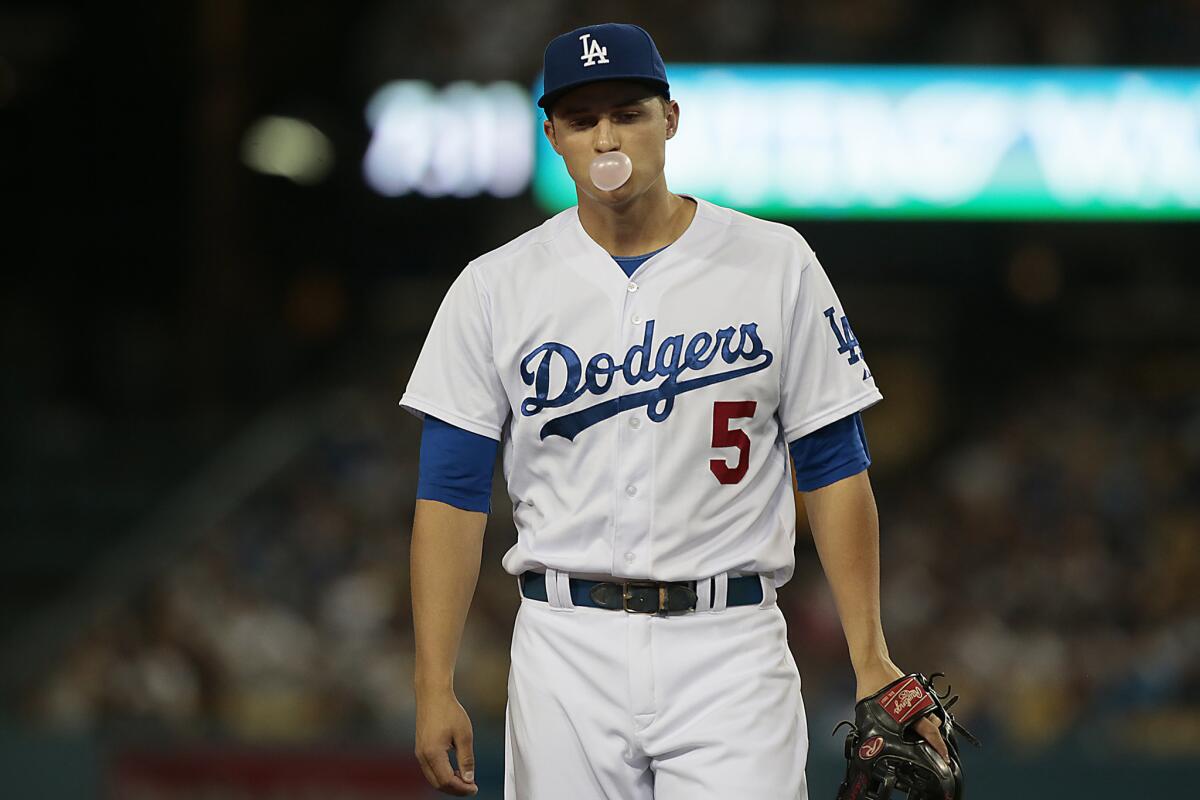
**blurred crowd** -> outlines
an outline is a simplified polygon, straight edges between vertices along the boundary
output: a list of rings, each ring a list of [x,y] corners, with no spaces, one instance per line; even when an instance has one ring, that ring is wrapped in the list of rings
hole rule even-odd
[[[947,672],[985,727],[999,728],[1011,744],[1036,748],[1071,734],[1133,747],[1200,752],[1200,592],[1200,365],[1194,360],[1145,359],[1140,363],[1033,373],[1019,377],[992,402],[983,398],[939,458],[911,480],[887,485],[882,493],[884,597],[890,641],[912,643],[913,660]],[[1169,730],[1178,714],[1190,714],[1190,733]]]
[[[963,722],[989,741],[1034,749],[1077,736],[1121,747],[1200,751],[1200,741],[1153,735],[1171,708],[1200,723],[1200,555],[1195,542],[1200,523],[1200,367],[1193,360],[1169,380],[1136,380],[1127,368],[1077,367],[1056,375],[1029,376],[987,396],[956,398],[964,405],[958,424],[939,430],[931,452],[917,463],[872,470],[881,513],[884,622],[894,660],[907,670],[947,672]],[[412,729],[412,639],[407,574],[407,542],[412,517],[419,424],[396,406],[387,390],[362,390],[309,449],[146,585],[115,606],[102,609],[44,681],[30,711],[45,725],[137,734],[212,735],[261,742],[354,738],[407,741]],[[780,593],[803,682],[815,747],[835,747],[821,733],[848,713],[854,687],[842,632],[810,539],[799,526],[797,577]],[[503,721],[510,622],[518,601],[514,583],[498,566],[514,536],[499,484],[489,526],[481,578],[462,649],[456,690],[478,723]],[[868,432],[883,419],[867,415]]]

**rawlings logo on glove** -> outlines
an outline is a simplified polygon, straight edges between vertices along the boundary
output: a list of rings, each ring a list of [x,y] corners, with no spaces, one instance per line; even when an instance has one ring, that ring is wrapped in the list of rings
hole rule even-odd
[[[883,746],[883,737],[875,736],[865,742],[859,749],[859,758],[863,760],[871,760],[879,753]]]
[[[921,686],[916,676],[901,679],[900,683],[892,685],[892,689],[887,689],[878,702],[897,723],[903,723],[920,712],[932,707],[935,702],[932,695]]]
[[[855,722],[843,721],[834,730],[834,734],[843,725],[849,725],[851,730],[846,739],[847,772],[837,795],[838,800],[891,800],[893,791],[908,800],[961,800],[963,783],[961,763],[954,734],[959,732],[977,747],[981,745],[973,735],[954,720],[948,709],[959,699],[956,695],[943,705],[941,701],[950,695],[949,685],[945,695],[937,695],[931,682],[944,674],[935,672],[929,679],[917,672],[897,679],[874,694],[855,703]],[[927,742],[910,728],[926,715],[936,717],[950,757],[948,764]]]

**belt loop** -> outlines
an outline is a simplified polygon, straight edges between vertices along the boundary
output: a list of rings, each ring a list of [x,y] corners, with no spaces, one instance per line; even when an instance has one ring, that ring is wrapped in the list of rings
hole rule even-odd
[[[727,606],[728,582],[729,576],[727,572],[723,572],[714,577],[715,586],[711,606],[711,610],[715,612],[720,612],[725,610]]]
[[[772,577],[767,574],[760,574],[759,577],[762,587],[763,599],[759,607],[768,607],[775,604],[777,599],[777,591]]]
[[[569,573],[562,572],[546,567],[545,572],[545,585],[547,597],[547,602],[551,609],[558,611],[574,611],[574,604],[570,597],[569,580]]]
[[[703,578],[696,581],[696,592],[697,596],[696,607],[696,612],[704,612],[711,611],[712,607],[713,587],[713,578]]]
[[[556,572],[557,593],[559,601],[559,609],[566,611],[572,611],[576,608],[571,594],[570,579],[570,572]]]
[[[516,577],[516,583],[518,595],[520,599],[524,600],[523,583],[523,574],[518,574]]]
[[[557,571],[546,566],[544,573],[544,581],[547,598],[547,602],[550,607],[556,609],[560,606],[558,592]]]

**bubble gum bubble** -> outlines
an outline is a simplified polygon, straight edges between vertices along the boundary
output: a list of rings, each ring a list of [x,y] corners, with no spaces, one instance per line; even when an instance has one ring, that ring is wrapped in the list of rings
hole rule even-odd
[[[589,174],[592,181],[597,188],[603,191],[609,191],[619,188],[628,180],[632,173],[633,166],[629,157],[620,151],[614,151],[597,155],[592,161],[589,168]]]

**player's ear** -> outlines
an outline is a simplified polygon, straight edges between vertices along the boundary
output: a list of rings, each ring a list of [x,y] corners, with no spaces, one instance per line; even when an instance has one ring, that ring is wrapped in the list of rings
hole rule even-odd
[[[562,155],[557,144],[556,137],[556,132],[551,119],[547,119],[543,121],[543,130],[552,147],[557,154]]]
[[[666,130],[666,138],[671,140],[678,130],[679,118],[679,104],[675,101],[668,101],[664,98],[660,98],[662,103],[665,118]]]

